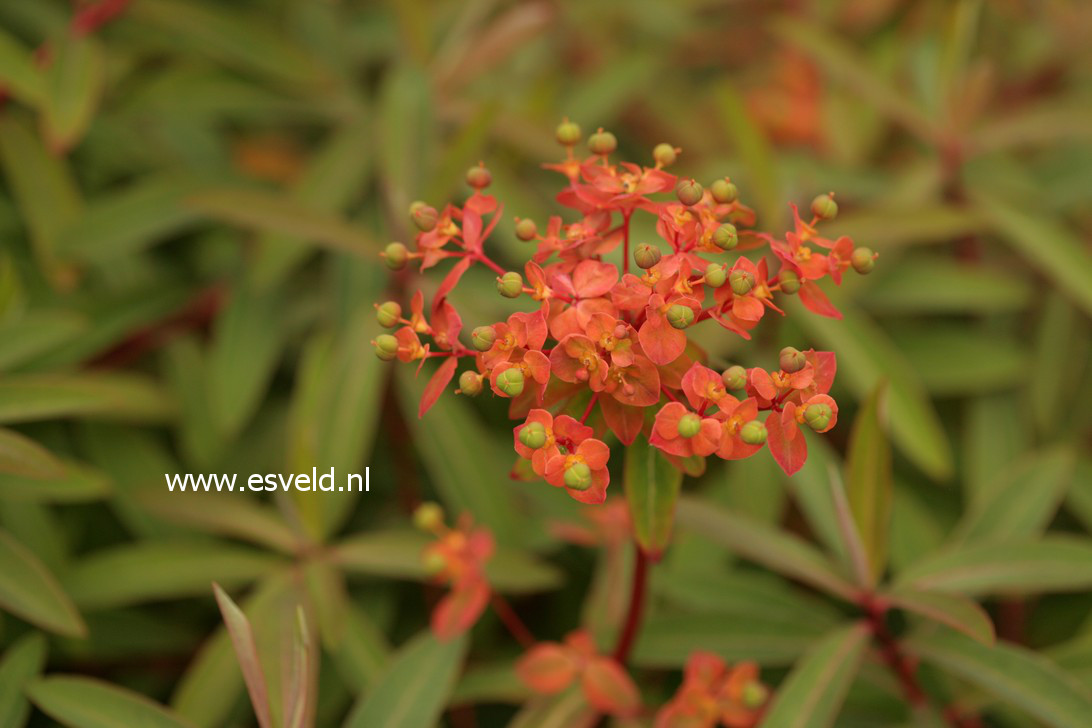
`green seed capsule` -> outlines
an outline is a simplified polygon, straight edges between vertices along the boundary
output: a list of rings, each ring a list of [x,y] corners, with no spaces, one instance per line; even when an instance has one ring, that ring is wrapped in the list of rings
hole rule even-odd
[[[415,509],[413,515],[413,523],[417,529],[428,532],[432,532],[443,525],[444,517],[444,513],[442,507],[434,502],[424,502]]]
[[[784,347],[779,354],[779,365],[782,371],[789,373],[794,373],[803,369],[807,363],[805,354],[793,347]]]
[[[740,432],[740,437],[743,442],[750,445],[760,445],[766,442],[767,436],[767,431],[765,425],[761,422],[757,420],[752,420],[741,427]]]
[[[804,412],[804,419],[810,428],[818,432],[826,429],[830,423],[833,416],[833,410],[828,404],[820,402],[809,405]]]
[[[600,129],[588,138],[588,148],[593,154],[601,156],[606,156],[614,152],[617,147],[617,139],[611,132]]]
[[[838,212],[838,205],[830,194],[823,194],[815,197],[811,204],[811,210],[814,215],[822,220],[829,220],[835,218]]]
[[[521,443],[525,446],[533,450],[541,449],[546,443],[547,439],[547,433],[545,427],[539,422],[533,422],[526,425],[520,430],[519,437]]]
[[[524,389],[525,379],[523,372],[517,366],[503,371],[497,376],[496,383],[499,390],[510,397],[515,397],[520,395]]]
[[[485,352],[490,349],[495,341],[496,337],[496,331],[490,326],[481,326],[474,328],[471,334],[472,344],[476,350]]]
[[[768,698],[769,692],[765,686],[756,681],[750,681],[743,686],[741,697],[744,707],[750,710],[755,710],[764,705]]]
[[[420,201],[416,201],[411,207],[411,217],[416,227],[422,232],[429,232],[436,228],[439,216],[436,209]]]
[[[377,356],[382,360],[389,361],[396,358],[399,347],[398,341],[393,335],[387,334],[382,334],[377,337],[374,342]]]
[[[379,324],[385,328],[392,328],[398,325],[401,317],[402,309],[398,303],[392,301],[388,301],[381,304],[376,307],[376,317]]]
[[[871,249],[864,247],[860,247],[855,249],[851,255],[851,263],[854,270],[863,275],[871,272],[875,266],[875,260],[877,256]]]
[[[734,293],[741,296],[748,294],[753,288],[755,284],[755,276],[751,272],[740,269],[730,271],[729,278],[729,283]]]
[[[677,183],[675,191],[677,199],[683,204],[687,206],[692,206],[698,203],[702,200],[704,192],[702,187],[699,183],[692,179],[684,179]]]
[[[491,183],[491,174],[487,168],[480,163],[478,166],[472,167],[467,171],[466,178],[467,184],[473,188],[480,190],[488,187]]]
[[[535,221],[526,218],[518,220],[515,229],[516,236],[521,240],[526,242],[534,239],[537,234],[537,227]]]
[[[555,134],[555,138],[561,145],[569,147],[573,146],[579,143],[582,137],[581,129],[578,124],[570,121],[566,117],[556,129]]]
[[[671,144],[665,143],[661,143],[656,146],[653,151],[653,155],[654,161],[662,166],[669,166],[675,162],[677,158],[677,151]]]
[[[573,490],[584,491],[591,487],[592,483],[592,475],[590,467],[585,462],[576,462],[569,466],[564,473],[564,482],[565,486]]]
[[[409,259],[409,252],[405,245],[400,242],[392,242],[387,245],[382,254],[387,267],[392,270],[400,270],[405,267]]]
[[[704,274],[705,282],[713,288],[718,288],[724,285],[727,280],[727,267],[722,264],[710,263],[707,267]]]
[[[778,279],[781,292],[790,295],[797,293],[801,286],[801,282],[797,273],[790,269],[784,269],[778,274]]]
[[[747,372],[742,366],[734,365],[724,371],[722,375],[722,381],[729,390],[741,390],[745,387],[747,379]]]
[[[466,370],[460,375],[459,382],[459,389],[460,393],[470,396],[476,396],[481,393],[483,388],[481,375],[471,370]]]
[[[711,186],[711,192],[715,201],[720,204],[728,204],[736,201],[738,197],[738,191],[736,185],[725,179],[717,179]]]
[[[690,326],[694,322],[695,316],[694,312],[690,307],[678,304],[674,304],[667,310],[666,317],[669,324],[676,329],[684,329]]]
[[[730,223],[723,223],[713,232],[713,241],[716,246],[723,250],[731,250],[738,246],[738,232],[735,226]]]
[[[516,298],[521,295],[523,288],[523,280],[520,274],[515,272],[508,272],[497,278],[497,287],[500,294],[505,297],[510,298]]]
[[[679,435],[684,438],[691,438],[697,435],[701,428],[701,419],[697,414],[691,413],[687,413],[680,418],[677,429]]]
[[[662,254],[658,247],[643,243],[636,246],[633,254],[634,260],[637,266],[643,269],[649,269],[655,266],[661,260]]]

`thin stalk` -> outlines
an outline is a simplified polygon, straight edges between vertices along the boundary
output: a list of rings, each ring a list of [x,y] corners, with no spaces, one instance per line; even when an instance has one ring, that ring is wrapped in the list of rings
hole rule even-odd
[[[616,647],[613,654],[614,659],[620,664],[624,664],[627,660],[637,637],[643,612],[647,586],[647,578],[649,566],[649,559],[639,545],[635,544],[636,552],[630,598],[625,621]]]

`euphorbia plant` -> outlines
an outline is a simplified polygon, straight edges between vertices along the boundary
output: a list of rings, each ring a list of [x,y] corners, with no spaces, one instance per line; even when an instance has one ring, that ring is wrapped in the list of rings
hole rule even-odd
[[[701,474],[710,455],[730,461],[753,456],[765,448],[789,476],[801,468],[808,454],[803,428],[823,434],[836,425],[839,406],[829,394],[836,370],[835,353],[785,347],[773,368],[732,366],[718,372],[688,333],[696,326],[720,326],[727,335],[747,339],[766,315],[784,315],[779,300],[795,294],[816,315],[840,317],[819,285],[827,277],[837,285],[848,268],[868,274],[877,256],[846,238],[825,239],[816,226],[838,214],[833,195],[816,196],[807,221],[793,204],[793,229],[780,236],[754,230],[755,216],[727,176],[705,186],[667,171],[682,151],[666,143],[654,147],[652,166],[612,161],[617,139],[602,128],[587,139],[588,157],[577,156],[580,128],[566,119],[555,132],[565,158],[544,167],[559,172],[566,182],[556,201],[574,212],[571,222],[554,215],[543,225],[516,217],[515,235],[533,247],[522,272],[505,270],[489,256],[485,246],[503,215],[503,205],[487,192],[492,177],[483,163],[468,170],[467,182],[473,191],[464,204],[436,208],[418,201],[409,210],[418,231],[413,246],[390,242],[382,256],[392,270],[450,265],[428,308],[420,289],[410,299],[408,317],[395,300],[375,305],[380,324],[394,331],[373,341],[379,358],[423,365],[428,358],[441,360],[424,390],[418,413],[422,418],[457,377],[457,393],[474,397],[485,391],[510,400],[517,477],[542,479],[592,507],[606,502],[611,481],[610,440],[627,445],[627,527],[639,545],[628,615],[614,650],[603,654],[584,631],[572,632],[563,643],[536,644],[519,664],[519,675],[535,691],[552,694],[579,680],[589,703],[602,712],[625,716],[639,711],[639,695],[623,668],[639,628],[647,569],[666,546],[682,473]],[[458,530],[448,530],[431,504],[418,513],[418,522],[440,539],[427,552],[429,567],[453,589],[434,610],[433,629],[439,638],[449,638],[471,627],[486,607],[490,594],[481,564],[492,552],[488,534],[464,521]],[[678,696],[661,711],[658,725],[752,725],[767,697],[751,664],[730,669],[712,655],[694,654]],[[447,297],[473,264],[493,270],[499,295],[527,302],[525,309],[499,322],[481,323],[464,336],[463,319]],[[634,215],[653,215],[659,241],[631,240]],[[505,604],[498,611],[521,639],[528,632]]]

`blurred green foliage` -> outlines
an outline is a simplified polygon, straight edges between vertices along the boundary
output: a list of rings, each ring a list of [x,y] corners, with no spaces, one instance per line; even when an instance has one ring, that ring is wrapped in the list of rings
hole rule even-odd
[[[290,689],[285,670],[298,603],[317,641],[317,725],[381,725],[404,678],[430,666],[437,689],[413,698],[418,722],[447,711],[452,725],[504,725],[527,693],[510,672],[516,649],[488,616],[461,671],[462,642],[443,648],[423,636],[421,538],[408,530],[406,508],[430,496],[492,528],[502,546],[492,576],[544,638],[584,620],[601,638],[617,629],[626,583],[620,557],[563,547],[546,525],[577,510],[550,488],[510,482],[510,437],[500,404],[445,396],[424,421],[415,416],[421,382],[375,360],[373,303],[392,289],[376,256],[382,242],[409,237],[407,204],[462,196],[462,170],[485,158],[508,213],[545,221],[558,180],[537,165],[560,157],[551,130],[562,115],[616,132],[626,158],[646,159],[661,140],[684,148],[677,171],[703,180],[730,174],[768,231],[787,223],[787,204],[834,188],[842,214],[832,227],[881,253],[876,272],[835,292],[844,321],[798,313],[745,349],[725,335],[703,341],[717,362],[761,363],[789,342],[837,351],[844,424],[791,483],[766,458],[711,469],[700,481],[686,480],[675,541],[653,577],[654,601],[635,656],[640,670],[677,669],[694,647],[761,662],[773,684],[803,655],[784,692],[799,699],[848,693],[837,726],[934,725],[939,716],[908,713],[889,677],[853,668],[809,678],[834,653],[875,661],[842,612],[818,592],[845,593],[855,564],[826,470],[848,453],[845,505],[859,524],[870,577],[890,584],[896,604],[975,633],[972,597],[986,607],[1006,645],[988,648],[908,616],[909,651],[925,660],[929,689],[1001,726],[1086,726],[1092,682],[1092,377],[1089,370],[1092,264],[1092,6],[1078,0],[817,0],[813,2],[391,0],[133,0],[121,15],[90,36],[72,33],[70,2],[0,2],[0,170],[0,724],[101,726],[96,710],[123,725],[252,725],[243,679],[211,594],[214,579],[241,601],[275,695]],[[308,472],[314,464],[346,473],[371,465],[373,492],[364,496],[166,494],[164,472]],[[498,319],[505,301],[465,294],[455,301],[471,326]],[[550,705],[530,703],[521,726],[580,712],[565,695]],[[525,257],[507,219],[498,229],[496,258],[514,265]],[[666,700],[674,683],[660,680],[645,700]],[[778,726],[794,705],[784,695],[769,722]],[[274,699],[273,723],[292,724]],[[855,400],[865,412],[851,438]]]

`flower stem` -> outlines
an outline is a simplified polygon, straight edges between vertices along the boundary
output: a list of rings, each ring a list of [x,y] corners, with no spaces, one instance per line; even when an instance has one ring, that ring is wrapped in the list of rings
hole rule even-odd
[[[643,611],[645,598],[649,565],[649,559],[639,545],[635,544],[635,559],[630,598],[625,621],[616,647],[613,654],[614,659],[620,664],[624,664],[628,658],[637,636]]]
[[[623,274],[629,273],[630,255],[630,220],[632,211],[623,213],[623,224],[622,228],[623,234]]]
[[[597,401],[598,397],[598,393],[595,393],[590,400],[584,413],[580,420],[580,424],[584,424],[592,412],[593,408]]]
[[[494,593],[492,597],[492,606],[495,613],[515,639],[527,650],[536,644],[536,639],[511,606],[500,594]]]

